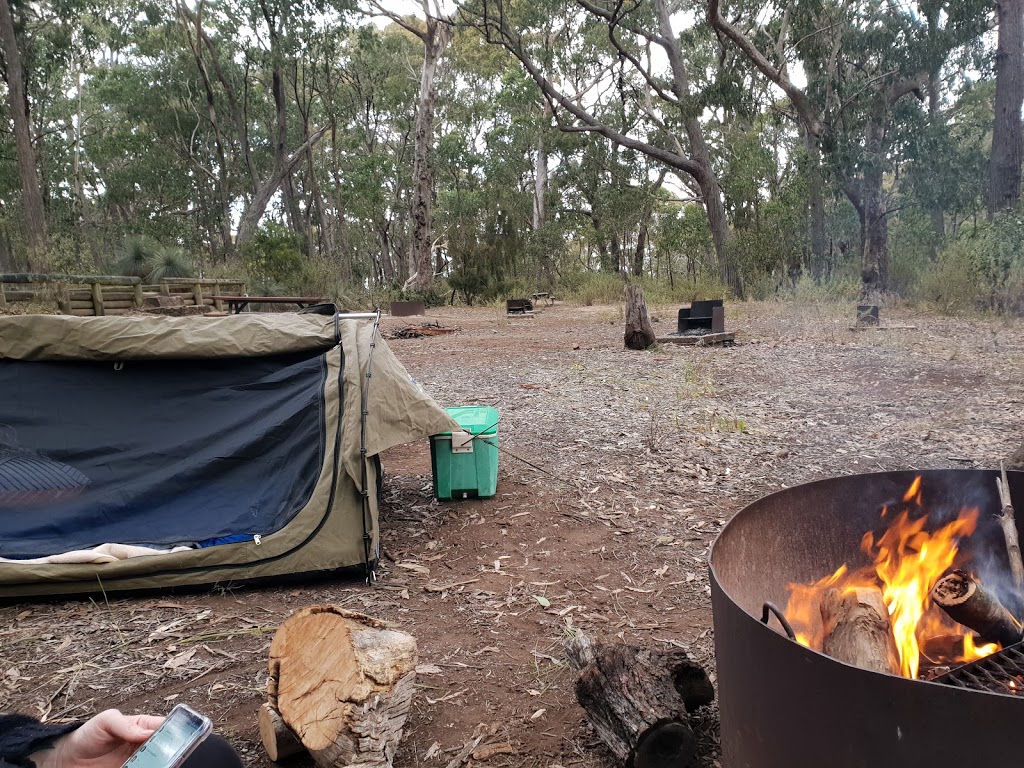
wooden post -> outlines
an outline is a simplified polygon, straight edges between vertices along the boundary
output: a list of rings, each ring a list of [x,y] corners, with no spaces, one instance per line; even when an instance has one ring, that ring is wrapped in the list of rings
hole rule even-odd
[[[194,299],[196,306],[203,306],[203,302],[204,303],[202,286],[200,282],[196,282],[193,287],[194,295]]]
[[[165,281],[161,281],[159,285],[161,295],[168,296],[170,295],[169,284]]]
[[[3,282],[0,282],[0,307],[7,307],[7,302]]]
[[[134,289],[134,304],[136,308],[141,308],[143,305],[143,290],[142,286],[141,281],[135,284]]]
[[[91,286],[93,305],[93,314],[96,316],[104,316],[105,314],[104,302],[102,288],[101,284],[97,282],[93,282]]]
[[[214,300],[214,304],[217,311],[224,311],[223,302],[220,298]],[[221,287],[220,283],[215,283],[213,287],[215,296],[221,296]]]

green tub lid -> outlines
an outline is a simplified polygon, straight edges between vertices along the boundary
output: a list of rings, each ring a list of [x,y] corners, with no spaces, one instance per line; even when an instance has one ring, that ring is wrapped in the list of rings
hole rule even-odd
[[[488,434],[493,434],[497,432],[497,426],[499,419],[498,411],[493,406],[457,406],[446,408],[447,413],[466,431],[473,435]],[[442,434],[451,434],[447,432]]]

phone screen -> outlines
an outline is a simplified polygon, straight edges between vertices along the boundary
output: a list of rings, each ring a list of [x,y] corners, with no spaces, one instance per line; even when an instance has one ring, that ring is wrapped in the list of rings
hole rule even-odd
[[[211,724],[209,720],[183,705],[178,705],[171,712],[157,730],[124,764],[123,768],[173,768],[181,763],[210,732]]]

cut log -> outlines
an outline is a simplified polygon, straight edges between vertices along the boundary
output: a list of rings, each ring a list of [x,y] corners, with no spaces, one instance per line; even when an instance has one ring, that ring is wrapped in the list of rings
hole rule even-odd
[[[278,762],[296,754],[305,753],[305,749],[298,737],[284,722],[279,713],[268,703],[264,703],[259,710],[258,721],[261,740],[271,761]]]
[[[688,768],[698,765],[697,740],[686,720],[688,714],[714,700],[714,690],[705,671],[682,648],[652,649],[623,644],[596,644],[578,630],[566,643],[565,650],[570,662],[580,673],[575,688],[576,696],[594,729],[616,757],[634,768]]]
[[[268,706],[277,712],[320,768],[347,766],[362,768],[390,768],[401,737],[414,688],[417,648],[415,638],[371,617],[328,605],[307,607],[289,616],[276,633],[270,647],[268,693]]]
[[[645,350],[652,346],[656,340],[641,287],[629,282],[625,287],[625,299],[626,303],[625,318],[626,322],[624,340],[626,348],[634,350]]]
[[[997,518],[1001,527],[1007,547],[1008,557],[1015,588],[1018,596],[1024,595],[1024,563],[1019,542],[1014,510],[1011,497],[1004,463],[1000,461],[1000,477],[996,478],[997,489],[1000,497],[1001,513]]]
[[[823,652],[831,657],[860,668],[885,673],[898,674],[900,669],[898,653],[880,588],[867,587],[846,590],[830,589],[822,596],[820,608],[823,625]]]
[[[932,599],[950,618],[975,632],[986,642],[994,642],[1007,646],[1021,640],[1021,626],[995,596],[969,574],[956,569],[946,575],[936,583],[931,593]]]

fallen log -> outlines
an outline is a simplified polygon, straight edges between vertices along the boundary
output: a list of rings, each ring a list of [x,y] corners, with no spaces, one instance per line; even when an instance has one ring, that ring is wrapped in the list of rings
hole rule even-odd
[[[820,606],[823,628],[822,651],[831,657],[860,668],[885,673],[898,674],[900,669],[898,654],[887,611],[880,588],[865,587],[845,590],[830,589],[823,595]]]
[[[616,757],[632,768],[692,768],[698,765],[697,738],[686,721],[688,714],[714,700],[714,690],[706,673],[684,650],[675,648],[653,649],[623,644],[595,644],[588,636],[578,631],[565,644],[566,656],[579,675],[575,688],[577,699],[594,729]]]
[[[270,648],[267,713],[261,712],[261,733],[268,755],[282,754],[283,738],[290,730],[319,767],[390,768],[402,733],[414,689],[417,648],[415,638],[373,618],[330,605],[307,607],[291,615],[276,632]],[[276,725],[274,715],[279,715],[284,731]]]
[[[1021,626],[995,596],[968,573],[955,569],[941,578],[932,589],[931,598],[950,618],[975,632],[986,642],[994,642],[1007,646],[1021,640]]]

